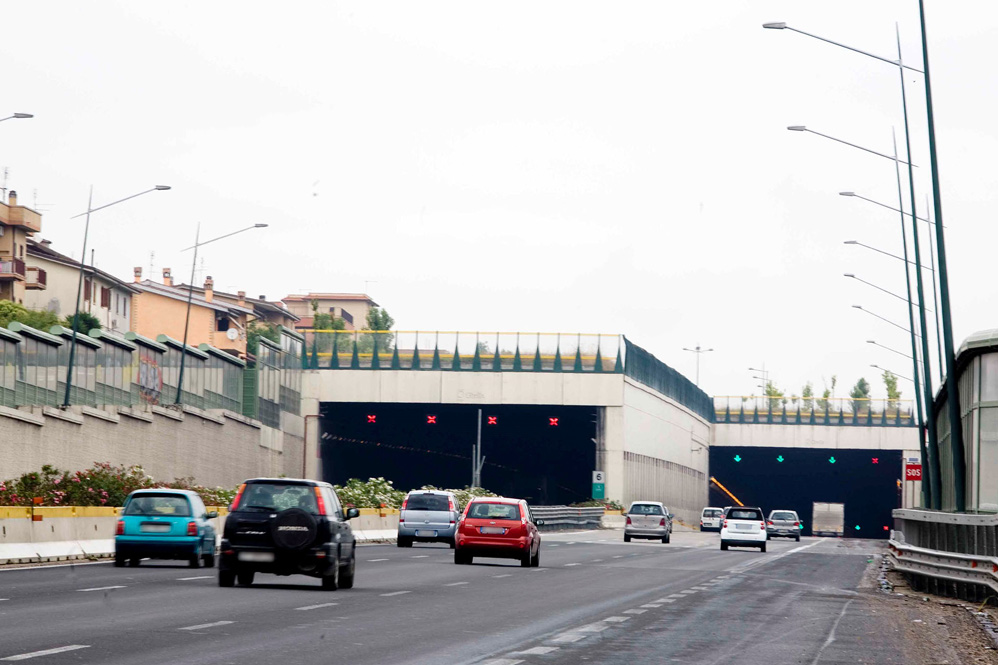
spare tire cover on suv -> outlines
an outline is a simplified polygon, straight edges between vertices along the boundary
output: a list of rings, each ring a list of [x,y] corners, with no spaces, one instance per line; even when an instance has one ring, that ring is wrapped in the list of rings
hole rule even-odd
[[[317,523],[315,517],[300,508],[289,508],[277,514],[271,521],[271,532],[274,543],[278,548],[293,550],[299,550],[308,546],[314,541],[317,530]]]

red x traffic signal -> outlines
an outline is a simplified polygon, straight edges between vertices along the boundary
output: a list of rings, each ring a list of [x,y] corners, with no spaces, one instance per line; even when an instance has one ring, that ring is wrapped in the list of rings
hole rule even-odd
[[[556,427],[559,425],[559,418],[555,417],[549,417],[549,426]]]
[[[368,414],[367,417],[367,422],[370,424],[376,423],[376,415],[374,414]]]
[[[437,416],[435,415],[428,415],[426,416],[427,420],[427,424],[436,424],[437,422]]]
[[[487,425],[497,425],[498,423],[498,417],[496,416],[487,416]]]

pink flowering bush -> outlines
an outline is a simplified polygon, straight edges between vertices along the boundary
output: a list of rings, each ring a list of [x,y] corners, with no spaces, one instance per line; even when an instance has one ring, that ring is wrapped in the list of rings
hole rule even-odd
[[[198,493],[206,505],[229,505],[234,498],[235,488],[209,488],[196,484],[193,478],[178,478],[171,482],[157,482],[139,466],[113,466],[105,462],[97,462],[89,469],[74,472],[64,471],[50,465],[43,466],[41,471],[23,474],[18,479],[0,480],[0,506],[31,506],[33,497],[41,497],[45,506],[121,506],[129,493],[137,489],[156,488],[188,489]]]

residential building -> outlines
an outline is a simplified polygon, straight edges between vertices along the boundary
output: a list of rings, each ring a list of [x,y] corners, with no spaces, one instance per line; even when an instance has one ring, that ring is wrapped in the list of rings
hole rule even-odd
[[[33,234],[41,232],[41,215],[33,210],[17,204],[17,192],[12,190],[9,194],[6,204],[0,198],[0,300],[9,300],[19,304],[25,304],[25,295],[29,290],[46,289],[46,274],[36,269],[29,271],[26,264],[26,252],[29,239]]]
[[[367,314],[370,309],[379,305],[365,294],[329,293],[309,293],[304,295],[290,295],[282,299],[289,310],[301,319],[298,328],[309,329],[313,327],[313,315],[312,302],[316,301],[319,313],[330,314],[343,319],[346,330],[357,330],[362,329],[366,326]]]
[[[249,308],[253,310],[254,314],[249,321],[258,320],[275,325],[279,325],[289,330],[293,330],[300,323],[300,317],[293,313],[280,301],[268,301],[265,295],[261,295],[257,298],[248,298],[245,291],[239,291],[235,294],[227,293],[213,289],[213,279],[208,277],[203,287],[194,287],[194,293],[203,296],[207,288],[212,290],[214,301],[227,303]],[[178,287],[186,293],[189,287],[184,283]]]
[[[240,357],[246,357],[246,326],[255,316],[254,310],[247,304],[241,305],[215,299],[212,278],[208,277],[206,281],[208,288],[192,295],[187,338],[188,345],[194,347],[204,343],[226,351]],[[139,292],[133,296],[132,331],[151,339],[163,334],[175,340],[183,340],[187,315],[188,289],[173,284],[171,269],[163,268],[163,283],[142,279],[142,268],[135,267],[133,285]]]
[[[80,265],[79,261],[55,251],[48,240],[37,240],[27,239],[26,269],[30,276],[34,271],[35,279],[46,283],[31,288],[30,278],[22,303],[29,309],[37,310],[48,309],[61,318],[75,312],[79,285]],[[96,317],[104,329],[122,334],[131,330],[132,298],[139,291],[133,285],[95,267],[85,265],[83,286],[80,302],[80,310]]]

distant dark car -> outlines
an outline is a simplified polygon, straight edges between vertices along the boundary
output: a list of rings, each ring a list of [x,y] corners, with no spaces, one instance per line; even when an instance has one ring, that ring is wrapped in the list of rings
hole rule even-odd
[[[471,564],[474,557],[506,558],[519,560],[522,567],[539,567],[541,536],[536,527],[544,522],[534,519],[526,502],[518,499],[491,497],[471,501],[466,507],[458,527],[454,560],[456,564]]]
[[[190,566],[196,568],[203,564],[208,567],[215,566],[215,530],[210,521],[218,513],[208,511],[198,495],[194,491],[171,489],[134,490],[127,498],[116,526],[114,566],[121,567],[128,563],[132,566],[138,566],[142,558],[187,560]]]
[[[302,574],[320,578],[324,589],[353,588],[356,558],[355,539],[348,521],[360,513],[355,507],[344,511],[331,485],[327,483],[302,479],[274,478],[249,479],[239,488],[226,521],[221,547],[219,586],[230,587],[237,581],[244,586],[252,585],[256,571],[281,575]]]

